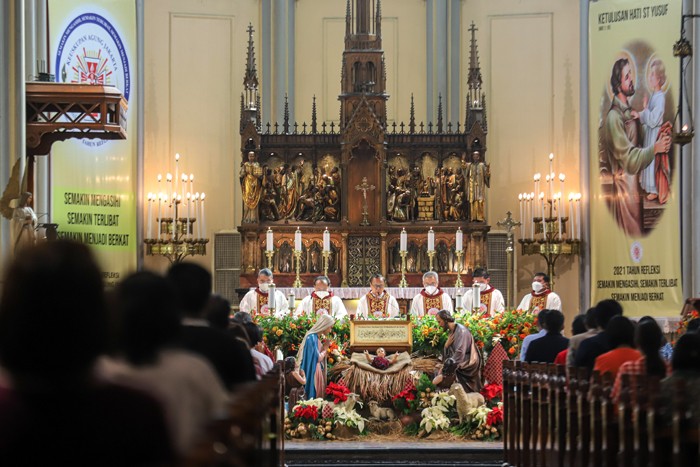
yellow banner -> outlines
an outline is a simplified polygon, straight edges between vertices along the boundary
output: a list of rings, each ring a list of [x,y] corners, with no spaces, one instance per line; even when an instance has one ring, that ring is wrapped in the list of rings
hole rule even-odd
[[[53,145],[51,159],[52,201],[52,221],[59,224],[59,236],[80,241],[92,247],[100,263],[106,284],[113,285],[128,272],[137,268],[136,206],[137,142],[136,81],[136,13],[134,0],[49,0],[49,21],[52,68],[57,82],[104,85],[117,87],[128,101],[127,123],[128,140],[73,139]]]
[[[672,46],[679,34],[681,0],[662,3],[650,0],[602,0],[590,3],[589,16],[590,169],[591,257],[591,303],[610,297],[621,302],[627,316],[673,316],[679,313],[683,299],[681,282],[679,169],[678,148],[669,141],[679,92],[678,62],[672,53]]]

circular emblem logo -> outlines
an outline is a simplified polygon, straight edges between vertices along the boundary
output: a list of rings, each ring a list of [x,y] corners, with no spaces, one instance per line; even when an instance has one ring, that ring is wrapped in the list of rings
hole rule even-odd
[[[266,304],[267,305],[262,305],[259,311],[259,314],[265,316],[269,316],[270,312],[269,310],[269,306]]]
[[[636,241],[634,242],[633,242],[630,248],[630,254],[631,258],[634,263],[638,263],[641,261],[643,254],[643,248],[640,242]]]
[[[128,57],[122,41],[117,31],[107,19],[100,15],[93,13],[83,13],[74,18],[69,24],[61,36],[57,50],[55,64],[56,82],[112,86],[121,90],[127,102],[129,101],[131,80]],[[93,147],[105,144],[105,140],[83,139],[83,144]]]
[[[428,310],[428,315],[433,316],[437,315],[438,311],[439,312],[438,308],[432,308]]]
[[[319,308],[316,313],[318,316],[323,315],[327,315],[329,314],[328,310],[327,310],[323,308]]]

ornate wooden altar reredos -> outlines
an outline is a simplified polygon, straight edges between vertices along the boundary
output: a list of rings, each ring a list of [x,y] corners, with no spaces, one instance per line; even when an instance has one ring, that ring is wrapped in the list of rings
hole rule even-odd
[[[408,235],[406,264],[408,285],[420,285],[423,272],[429,270],[427,231],[432,227],[435,232],[435,252],[432,268],[441,274],[441,285],[453,285],[458,271],[467,276],[475,266],[487,266],[486,235],[490,228],[484,215],[485,192],[490,182],[490,169],[485,161],[487,123],[475,37],[476,27],[471,26],[470,68],[465,123],[443,123],[441,99],[436,123],[416,123],[413,101],[409,123],[387,125],[386,104],[388,99],[381,36],[381,0],[354,0],[354,6],[347,12],[340,99],[340,124],[317,123],[315,97],[310,124],[290,123],[286,101],[284,122],[263,125],[260,119],[260,100],[251,26],[249,33],[245,91],[242,96],[240,133],[242,137],[240,176],[243,198],[241,287],[256,285],[256,270],[269,265],[265,252],[267,227],[274,231],[274,255],[271,261],[278,286],[291,286],[295,278],[294,233],[298,227],[302,232],[300,272],[303,285],[310,285],[314,277],[323,273],[323,231],[327,227],[332,234],[328,272],[333,285],[366,286],[372,273],[383,273],[391,285],[397,285],[401,277],[400,232],[405,228]],[[464,233],[463,259],[459,265],[455,251],[455,234],[459,226]]]

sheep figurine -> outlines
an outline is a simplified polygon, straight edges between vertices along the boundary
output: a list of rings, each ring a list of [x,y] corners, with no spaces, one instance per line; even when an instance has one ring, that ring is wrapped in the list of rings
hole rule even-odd
[[[372,418],[379,420],[385,420],[392,421],[396,419],[396,417],[392,409],[379,406],[378,402],[374,401],[370,401],[368,405]]]
[[[485,400],[483,395],[477,392],[467,393],[466,392],[460,383],[453,383],[448,392],[456,398],[456,406],[459,418],[460,425],[467,417],[468,412],[473,409],[485,404]]]

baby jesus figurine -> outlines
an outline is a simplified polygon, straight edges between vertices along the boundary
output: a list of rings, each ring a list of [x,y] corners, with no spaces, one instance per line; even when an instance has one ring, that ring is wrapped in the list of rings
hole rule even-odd
[[[385,370],[387,369],[398,360],[399,355],[398,352],[393,355],[390,360],[386,358],[386,351],[382,348],[378,348],[376,352],[376,356],[372,357],[365,349],[364,354],[368,362],[375,368],[381,370]]]

